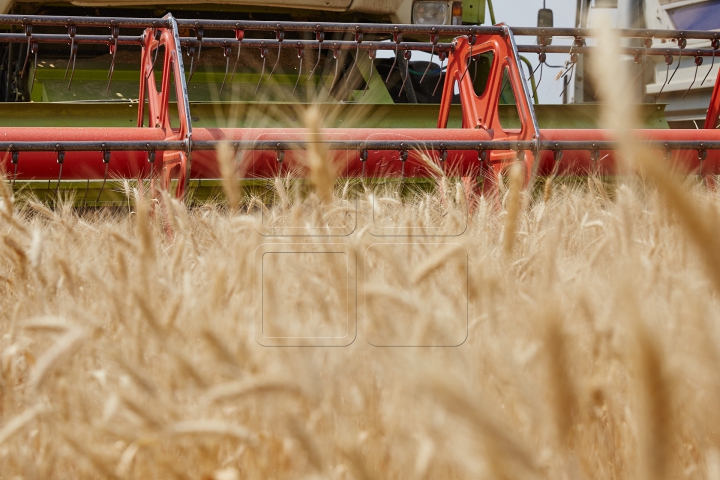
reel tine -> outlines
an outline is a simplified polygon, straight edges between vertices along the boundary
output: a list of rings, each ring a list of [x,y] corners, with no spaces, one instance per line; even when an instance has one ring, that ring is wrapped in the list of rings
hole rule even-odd
[[[571,65],[569,69],[561,75],[561,79],[562,78],[568,77],[567,82],[564,82],[564,87],[560,95],[561,98],[565,93],[567,89],[571,82],[575,67],[579,58],[577,53],[570,53],[570,61]],[[573,47],[578,46],[578,40],[575,40]]]
[[[196,68],[195,64],[195,60],[196,54],[195,55],[195,50],[193,47],[192,52],[191,64],[187,82],[191,81],[194,74]]]
[[[711,43],[713,50],[711,66],[706,75],[701,83],[701,87],[704,84],[712,70],[714,66],[715,54],[715,53],[720,47],[720,40],[718,39],[714,39]]]
[[[538,63],[538,64],[535,68],[531,73],[529,80],[531,80],[533,79],[535,74],[538,70],[541,67],[542,63]]]
[[[300,49],[299,47],[297,53],[299,60],[299,66],[298,75],[296,81],[296,83],[292,92],[292,95],[294,95],[302,75],[302,69],[304,54],[305,53],[304,48],[300,47]]]
[[[238,50],[237,55],[234,66],[230,81],[232,83],[239,61],[241,53],[241,44],[242,40],[244,37],[244,30],[235,30],[235,37],[238,42]]]
[[[13,178],[11,184],[12,187],[14,188],[17,177],[19,158],[19,151],[15,150],[11,150],[11,162],[14,166]]]
[[[346,83],[348,82],[357,65],[357,63],[359,56],[359,45],[358,43],[356,50],[356,55],[355,59],[346,79]]]
[[[696,80],[699,67],[703,63],[703,59],[701,56],[697,56],[696,58],[695,56],[696,71],[695,69],[693,80],[688,88],[682,97],[684,99],[685,97],[689,92],[694,84]]]
[[[33,90],[36,77],[37,69],[37,64],[38,66],[37,59],[38,55],[39,45],[37,42],[33,42],[31,50],[34,55],[34,69],[33,76],[30,88],[30,92],[31,94]]]
[[[322,44],[325,38],[325,32],[321,31],[316,31],[316,39],[318,43],[318,56],[315,64],[309,75],[308,80],[312,77],[319,64],[321,56],[322,48]]]
[[[429,61],[425,71],[424,72],[420,80],[419,84],[422,84],[423,81],[428,72],[431,65],[432,65],[432,61],[434,54],[434,50],[438,40],[438,35],[436,34],[431,34],[431,42],[432,44],[430,61]]]
[[[153,30],[154,41],[159,41],[161,34],[160,30],[154,29]],[[154,67],[156,62],[159,49],[156,48],[155,51],[153,62],[153,67]]]
[[[111,84],[114,71],[116,58],[118,37],[119,33],[119,27],[113,25],[112,30],[112,34],[114,39],[114,43],[110,44],[109,48],[112,55],[111,65],[108,74],[108,83],[105,94],[108,95]]]
[[[441,61],[440,68],[439,77],[433,92],[432,96],[435,96],[437,90],[441,82],[442,78],[442,74],[443,66],[446,56],[445,52],[440,52],[439,57]]]
[[[364,88],[362,96],[364,96],[368,89],[371,79],[372,81],[372,76],[374,68],[374,61],[376,54],[376,50],[370,48],[369,53],[369,58],[371,62],[368,80],[366,82],[365,88]]]
[[[196,68],[200,61],[202,46],[202,40],[204,35],[204,31],[202,27],[196,26],[196,38],[198,42],[197,58],[196,60],[194,55],[191,62],[191,66],[190,73],[188,78],[188,82],[192,81]]]
[[[686,41],[684,38],[680,38],[679,40],[678,38],[678,46],[680,50],[678,63],[677,64],[672,75],[668,81],[667,83],[670,84],[676,73],[680,65],[682,58],[682,52],[686,45]]]
[[[70,62],[73,61],[74,55],[77,51],[76,44],[75,46],[75,41],[76,27],[73,25],[68,25],[68,33],[71,39],[70,53],[70,57],[66,66],[66,70],[65,72],[64,79],[67,79],[68,72],[69,70]]]
[[[546,64],[547,55],[544,51],[544,46],[538,58],[539,60],[540,75],[538,81],[536,85],[536,91],[538,87],[539,88],[543,75],[543,69],[545,62]]]
[[[356,67],[359,56],[359,51],[360,45],[365,35],[361,32],[355,32],[355,40],[357,44],[356,50],[356,54],[355,59],[350,69],[347,74],[345,82],[347,84],[354,71]]]
[[[60,166],[59,170],[59,174],[56,186],[55,193],[55,198],[57,202],[57,199],[60,182],[61,182],[63,166],[65,154],[65,152],[63,151],[58,150],[57,153],[57,162]]]
[[[26,55],[21,74],[21,78],[25,78],[25,73],[28,63],[29,58],[31,53],[31,49],[33,41],[32,36],[32,24],[25,24],[24,27],[25,35],[27,36],[28,40],[26,52]]]
[[[409,61],[411,57],[412,53],[409,49],[404,52],[405,66],[405,74],[399,94],[400,96],[404,90],[407,80],[409,76]]]
[[[102,160],[105,165],[103,182],[100,190],[96,199],[96,205],[100,199],[106,183],[109,167],[111,156],[111,151],[103,151],[102,153],[103,157]]]
[[[154,70],[158,56],[159,48],[155,48],[153,59],[152,66],[146,77],[146,81],[148,79],[150,75]],[[159,41],[161,34],[162,33],[158,30],[154,29],[154,35],[155,41]]]
[[[230,60],[229,56],[231,52],[231,47],[227,46],[223,46],[223,54],[226,60],[226,66],[225,73],[221,87],[218,95],[222,95],[222,94],[226,81],[229,71],[229,60]]]
[[[264,75],[265,66],[266,62],[266,58],[268,51],[263,42],[261,45],[260,51],[262,59],[262,68],[260,78],[254,93],[257,94],[260,85],[262,81],[262,79]]]
[[[70,91],[71,85],[73,80],[78,47],[77,43],[73,46],[72,61],[72,68],[69,81],[68,84],[67,90]]]
[[[644,56],[644,58],[642,62],[642,66],[639,73],[636,77],[635,81],[633,83],[633,87],[637,85],[639,80],[642,76],[645,69],[646,63],[646,56]],[[639,62],[635,61],[637,62],[635,63],[641,63]]]
[[[468,35],[468,42],[470,45],[470,59],[472,59],[473,55],[473,47],[476,42],[476,37],[473,33],[472,35]],[[460,83],[463,80],[469,69],[469,63],[468,63],[459,81]]]
[[[333,48],[333,56],[335,63],[335,72],[334,76],[333,81],[330,86],[329,91],[333,91],[332,90],[336,83],[337,82],[339,65],[339,49],[335,48]]]
[[[673,57],[671,55],[667,55],[665,56],[666,68],[666,78],[658,94],[655,99],[656,103],[660,97],[665,86],[668,82],[669,68],[673,61]]]
[[[396,44],[395,51],[395,56],[387,77],[385,80],[385,84],[388,82],[397,62],[399,50],[399,43],[402,42],[402,34],[399,32],[394,32],[393,35],[393,40]]]
[[[569,81],[565,82],[564,87],[559,97],[562,97],[565,93],[567,89],[567,88],[570,84],[574,70],[575,64],[573,63],[568,71],[560,78],[563,78],[568,75],[568,80]]]
[[[278,49],[276,61],[273,66],[269,75],[268,80],[270,80],[276,68],[279,63],[281,52],[282,43],[284,39],[284,31],[280,30],[279,30],[277,31],[276,32],[276,38],[278,42]]]

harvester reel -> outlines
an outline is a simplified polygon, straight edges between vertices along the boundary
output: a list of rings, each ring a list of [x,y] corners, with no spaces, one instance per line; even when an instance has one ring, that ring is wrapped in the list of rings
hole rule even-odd
[[[185,199],[189,181],[220,178],[220,170],[215,152],[221,142],[228,142],[238,154],[238,178],[273,178],[279,171],[307,172],[303,151],[320,140],[330,152],[344,152],[342,177],[432,177],[424,156],[428,154],[453,176],[477,179],[478,193],[493,194],[496,180],[511,164],[522,163],[527,185],[538,175],[615,174],[619,171],[613,132],[596,129],[540,129],[520,58],[520,52],[539,54],[542,66],[548,53],[569,54],[565,75],[571,76],[579,56],[593,51],[584,41],[598,32],[582,29],[493,26],[443,26],[206,20],[179,20],[170,15],[160,18],[110,18],[1,15],[0,24],[22,27],[24,33],[0,33],[0,44],[6,44],[5,68],[5,98],[20,88],[12,87],[30,65],[28,55],[35,55],[42,44],[68,44],[68,88],[72,88],[73,71],[78,49],[88,44],[107,45],[112,57],[107,80],[110,89],[118,47],[139,47],[141,54],[136,127],[4,128],[0,137],[0,150],[7,152],[0,160],[5,171],[13,171],[13,180],[102,180],[103,188],[108,178],[150,179],[153,187],[168,190],[176,179],[175,197]],[[318,68],[321,52],[328,52],[328,71],[335,71],[330,91],[359,73],[360,50],[367,53],[371,69],[360,95],[368,88],[378,50],[389,50],[396,53],[385,83],[397,68],[401,79],[400,93],[411,89],[409,62],[413,51],[424,51],[439,59],[440,72],[435,91],[442,85],[437,127],[419,129],[325,128],[322,139],[312,138],[303,128],[194,128],[187,83],[192,79],[207,49],[222,49],[224,61],[223,87],[234,79],[241,55],[261,55],[262,69],[256,90],[263,88],[274,74],[284,46],[296,51],[299,65],[298,80],[310,81]],[[720,174],[720,77],[715,84],[703,129],[692,130],[636,130],[635,137],[685,168],[707,177]],[[618,36],[644,39],[643,47],[625,47],[622,52],[643,63],[649,55],[665,56],[668,84],[673,80],[672,64],[685,56],[695,57],[696,79],[704,57],[711,57],[711,70],[720,44],[720,31],[620,30]],[[498,101],[508,85],[515,96],[520,128],[505,128],[500,121]],[[484,91],[478,96],[470,69],[485,54],[493,55]],[[455,88],[459,91],[462,119],[461,129],[447,129]],[[340,51],[354,54],[350,67],[339,75]],[[543,38],[542,45],[517,45],[515,35]],[[678,48],[652,47],[652,38],[676,39]],[[710,49],[687,48],[687,38],[710,40]],[[552,45],[549,39],[558,36],[575,38],[573,45]],[[83,34],[89,27],[108,27],[110,36]],[[318,51],[318,59],[302,71],[305,52]],[[66,27],[68,34],[42,33],[48,27]],[[171,112],[170,92],[174,89],[178,112]],[[183,48],[189,53],[190,71],[184,70]],[[193,37],[180,37],[181,29],[195,32]],[[127,31],[144,29],[142,35],[127,35]],[[440,42],[440,38],[454,37],[453,42]],[[421,73],[423,82],[431,65]],[[235,54],[234,65],[230,74],[230,60]],[[352,40],[336,37],[351,34]]]

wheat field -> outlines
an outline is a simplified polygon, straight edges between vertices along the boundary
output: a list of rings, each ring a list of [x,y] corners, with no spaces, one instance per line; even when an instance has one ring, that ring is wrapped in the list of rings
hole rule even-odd
[[[140,200],[129,211],[79,213],[66,205],[52,209],[37,203],[14,204],[4,182],[0,260],[0,419],[0,470],[2,478],[533,478],[719,478],[720,440],[716,429],[720,397],[719,266],[717,248],[718,194],[697,185],[677,185],[629,179],[610,187],[593,176],[585,182],[550,184],[534,198],[510,185],[499,207],[480,198],[462,234],[435,238],[374,236],[366,226],[339,240],[308,224],[303,229],[320,237],[261,237],[258,209],[211,204],[189,210],[173,199],[151,216],[149,203]],[[450,219],[438,228],[451,233],[463,223],[463,209],[447,188],[403,200],[396,188],[363,192],[356,198],[358,226],[371,224],[374,203],[388,205],[402,226],[420,226],[439,205]],[[276,267],[262,262],[269,274],[258,277],[257,246],[325,246],[340,243],[356,255],[357,312],[348,311],[344,262],[315,255]],[[303,347],[264,347],[258,337],[255,291],[261,287],[267,338]],[[268,218],[289,222],[298,211],[291,201],[265,207]],[[336,188],[329,206],[348,205],[341,188]],[[336,342],[351,316],[358,328]]]
[[[673,176],[656,160],[626,141],[642,175],[620,177],[609,183],[595,176],[573,182],[550,179],[530,194],[514,169],[496,199],[469,198],[458,180],[436,174],[436,188],[408,194],[398,183],[374,186],[336,181],[322,151],[308,151],[312,185],[306,195],[287,177],[272,181],[276,201],[268,203],[237,188],[226,152],[220,152],[227,201],[189,208],[166,195],[152,203],[142,189],[134,191],[135,204],[120,210],[76,211],[68,200],[52,206],[13,197],[7,181],[0,184],[0,478],[377,479],[720,479],[720,247],[720,194],[684,176]],[[624,130],[623,100],[617,99],[613,129]],[[319,128],[318,118],[309,116],[308,128]]]

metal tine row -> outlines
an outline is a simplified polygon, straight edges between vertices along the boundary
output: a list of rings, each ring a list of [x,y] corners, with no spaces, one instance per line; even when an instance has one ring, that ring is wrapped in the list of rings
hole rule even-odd
[[[664,54],[666,66],[666,76],[660,91],[655,98],[656,102],[663,92],[666,85],[670,84],[679,67],[683,52],[687,45],[686,38],[677,38],[678,49],[656,49],[651,52],[652,38],[644,38],[644,53],[634,53],[635,64],[643,63],[641,69],[632,85],[637,85],[645,69],[647,62],[647,57],[652,54],[657,55]],[[711,44],[711,50],[693,50],[696,68],[693,80],[683,96],[683,98],[687,95],[697,79],[697,74],[700,66],[704,63],[703,56],[712,56],[712,62],[701,84],[706,81],[713,69],[716,54],[720,46],[720,39],[712,39]],[[568,52],[570,57],[565,66],[566,70],[562,72],[560,78],[573,74],[573,70],[578,60],[577,52],[585,47],[584,38],[576,37]],[[536,85],[538,89],[542,80],[543,68],[547,60],[546,48],[549,44],[547,37],[539,37],[539,44],[538,64],[529,76],[531,80],[540,69],[540,74]],[[673,51],[679,54],[678,62],[671,76],[669,71],[670,67],[674,62]],[[521,52],[533,50],[537,51],[535,47],[519,45],[517,49]],[[569,82],[565,85],[560,97],[564,94]],[[637,51],[635,48],[630,51]]]
[[[700,85],[702,86],[707,78],[710,74],[714,66],[715,53],[720,47],[720,40],[716,39],[711,41],[711,46],[713,50],[712,61],[709,69]],[[703,63],[703,56],[695,56],[695,60],[696,68],[694,74],[693,80],[692,82],[684,94],[682,98],[684,98],[688,94],[695,82],[697,78],[698,69]]]
[[[100,190],[96,199],[96,203],[99,202],[107,182],[109,172],[109,168],[112,154],[110,150],[101,149],[102,161],[104,165],[104,174]],[[60,184],[62,180],[63,168],[66,152],[59,148],[56,152],[56,161],[59,166],[59,171],[54,194],[57,199]],[[11,163],[13,166],[13,174],[11,182],[11,187],[15,186],[18,174],[20,150],[11,150]],[[156,158],[156,150],[148,150],[147,155],[148,161],[151,165],[151,174],[154,167],[154,162]],[[89,180],[83,200],[84,207],[87,195],[87,188],[89,188]],[[101,148],[105,147],[104,143]],[[60,147],[59,143],[57,146]]]
[[[569,51],[570,56],[569,60],[566,64],[566,70],[562,73],[560,78],[564,78],[568,76],[571,79],[578,60],[578,54],[572,49],[579,49],[585,46],[585,40],[577,36]],[[364,39],[364,34],[358,25],[355,32],[354,31],[356,52],[354,61],[346,77],[346,83],[347,83],[357,67],[361,45]],[[397,26],[392,33],[392,39],[395,46],[395,55],[389,72],[384,83],[388,82],[397,63],[399,55],[400,45],[402,42],[402,32]],[[661,94],[665,84],[670,84],[677,71],[687,42],[685,36],[678,39],[678,49],[680,56],[679,60],[672,75],[669,74],[669,66],[672,62],[672,56],[666,54],[666,62],[669,58],[671,62],[668,66],[666,81],[657,97]],[[320,25],[317,25],[316,36],[316,40],[318,47],[318,56],[316,62],[307,79],[311,79],[319,63],[322,49],[322,44],[325,39],[325,32],[320,29]],[[420,81],[422,84],[431,66],[440,36],[436,33],[431,33],[430,37],[431,49],[430,53],[431,57]],[[547,56],[543,48],[550,43],[543,43],[539,58],[540,62],[530,75],[533,79],[539,67],[540,74],[537,86],[541,84],[543,73],[543,68],[546,63]],[[278,56],[268,78],[270,78],[278,65],[282,43],[284,36],[284,31],[279,29],[275,31],[278,44]],[[636,83],[642,75],[646,64],[646,60],[652,41],[650,38],[645,38],[645,54],[642,62],[643,67],[635,82]],[[712,61],[710,69],[703,79],[703,85],[714,65],[715,52],[720,44],[720,40],[714,38],[711,42],[713,48],[712,53]],[[475,76],[477,72],[477,60],[473,57],[472,48],[475,43],[477,38],[475,34],[467,34],[470,45],[470,56],[475,65]],[[370,46],[369,53],[371,64],[371,69],[368,78],[368,82],[371,78],[374,67],[374,60],[376,56],[376,49]],[[690,88],[694,85],[697,75],[697,69],[704,62],[700,55],[695,56],[696,69],[695,76]],[[444,67],[443,63],[448,53],[440,51],[438,55],[440,62],[440,73]],[[263,58],[263,72],[264,72],[265,57],[268,51],[261,49],[261,58]],[[331,87],[334,86],[338,75],[338,66],[336,62],[335,74]],[[566,81],[560,95],[563,96],[571,81]],[[406,58],[411,56],[410,49],[406,47],[403,54]],[[407,76],[404,76],[400,94],[404,91]],[[333,49],[333,55],[337,63],[338,56],[337,49]],[[460,80],[462,80],[469,70],[469,62]],[[434,96],[441,81],[441,74],[437,84],[433,92]],[[364,96],[368,88],[367,82],[362,94]],[[262,81],[264,73],[262,72],[258,87]],[[296,82],[293,94],[296,90],[299,82]],[[240,53],[240,45],[238,48],[238,60]],[[233,72],[233,78],[237,63],[236,59],[236,65]],[[302,62],[302,56],[298,55]],[[636,62],[639,58],[636,54]],[[547,40],[547,37],[540,38]],[[258,89],[256,86],[256,94]]]
[[[216,28],[212,22],[195,21],[193,27],[195,31],[195,43],[187,45],[188,53],[191,59],[188,81],[192,79],[200,61],[204,36],[203,23],[207,23],[212,28]],[[72,84],[77,56],[78,44],[76,40],[76,26],[69,18],[66,25],[70,42],[70,56],[67,64],[64,78],[68,79],[69,72],[68,91]],[[666,79],[656,99],[660,97],[666,85],[671,83],[677,71],[687,44],[686,38],[696,38],[695,31],[690,34],[682,31],[682,36],[677,38],[679,60],[671,76],[668,69],[673,62],[673,57],[669,53],[665,55],[666,65]],[[111,86],[116,62],[119,32],[120,27],[111,18],[110,22],[111,36],[108,44],[112,58],[108,76],[107,95]],[[33,23],[23,23],[25,35],[28,39],[26,56],[23,71],[24,76],[29,60],[30,53],[34,54],[37,68],[37,60],[38,42],[33,39]],[[395,52],[394,59],[385,81],[387,84],[397,63],[401,44],[403,31],[402,27],[394,26],[391,34]],[[354,61],[346,77],[347,83],[356,69],[361,45],[364,39],[363,27],[357,25],[354,32],[356,53]],[[317,24],[314,29],[318,51],[318,57],[307,79],[311,79],[319,64],[325,36],[322,24]],[[278,54],[268,79],[272,77],[279,63],[283,41],[285,37],[285,31],[281,26],[285,24],[277,23],[274,28],[278,49]],[[573,52],[572,48],[584,46],[584,40],[577,36],[570,50],[570,61],[566,63],[568,67],[561,77],[568,76],[572,77],[577,59],[577,53]],[[430,34],[430,60],[420,80],[421,83],[426,77],[438,48],[439,35],[434,27]],[[238,44],[238,50],[230,81],[234,80],[241,53],[242,43],[245,33],[245,29],[235,29],[235,39]],[[531,74],[532,79],[539,67],[540,75],[537,85],[542,81],[543,68],[547,58],[544,49],[548,44],[542,42],[539,57],[540,63]],[[703,86],[714,66],[716,52],[720,46],[720,39],[714,37],[711,41],[712,51],[712,62],[708,71],[701,83]],[[220,92],[224,90],[229,70],[230,52],[232,47],[226,44],[222,46],[226,62],[225,74]],[[260,50],[262,61],[262,70],[255,92],[257,92],[263,80],[268,49],[265,45],[261,45]],[[698,69],[703,63],[702,55],[708,55],[708,53],[699,53],[695,54],[696,69],[694,78],[690,88],[694,85],[697,78]],[[338,73],[338,49],[332,48],[335,62],[335,75],[331,87],[336,84]],[[472,48],[476,40],[476,36],[473,32],[467,35],[471,48],[470,57],[475,63],[475,70],[477,70],[477,63],[472,54]],[[446,50],[437,52],[440,62],[440,72],[442,72],[447,54]],[[375,55],[374,48],[370,45],[371,65],[371,77]],[[556,35],[564,35],[564,32],[557,33],[546,31],[541,39]],[[645,57],[649,54],[650,38],[645,39]],[[405,46],[403,55],[409,59],[411,55],[409,46]],[[404,91],[407,75],[405,76],[400,92]],[[156,50],[152,65],[156,63],[158,50]],[[441,74],[433,94],[435,94],[441,80]],[[469,63],[463,73],[463,79],[469,68]],[[156,40],[161,32],[155,29]],[[637,34],[650,35],[651,31],[643,32]],[[304,52],[299,57],[301,63],[304,56]],[[646,64],[646,57],[643,62],[643,70]],[[34,77],[31,86],[31,92],[34,85]],[[344,31],[332,27],[334,31]],[[293,27],[292,31],[302,31]],[[569,81],[563,90],[563,96]],[[469,32],[476,31],[470,27]],[[642,69],[636,82],[642,74]],[[293,93],[298,85],[297,81]],[[363,94],[367,91],[367,84]],[[28,22],[33,20],[23,19]],[[709,32],[699,32],[704,34]],[[689,90],[685,92],[686,96]]]
[[[687,44],[686,40],[682,38],[677,39],[679,51],[679,55],[678,62],[671,77],[669,74],[669,69],[674,61],[673,56],[669,54],[665,55],[666,71],[666,75],[665,80],[659,92],[655,98],[656,103],[661,95],[666,85],[670,84],[680,65],[682,58],[682,53]],[[718,49],[720,49],[720,40],[716,39],[711,40],[712,55],[712,59],[710,67],[703,80],[701,83],[702,86],[712,71],[714,66],[715,56]],[[703,63],[703,57],[699,55],[695,55],[694,62],[696,66],[693,79],[690,85],[681,98],[685,98],[690,91],[696,80],[699,68]]]
[[[67,90],[70,91],[73,79],[78,50],[78,45],[76,41],[77,26],[70,24],[67,27],[70,40],[70,55],[68,60],[63,78],[67,80],[70,72],[70,78],[68,83]],[[22,77],[24,78],[28,63],[31,53],[34,57],[34,71],[37,72],[38,59],[39,41],[33,38],[32,31],[33,29],[31,23],[24,25],[24,32],[28,39],[25,61],[22,70]],[[108,84],[106,90],[106,95],[110,88],[114,71],[117,52],[119,33],[119,26],[115,25],[111,25],[111,41],[108,43],[110,52],[112,56],[110,68],[107,76],[108,80]],[[29,92],[33,92],[35,81],[35,75],[34,73]]]
[[[278,49],[276,58],[272,68],[266,80],[270,80],[274,73],[280,61],[283,43],[285,39],[285,32],[279,28],[275,33]],[[318,55],[315,63],[308,76],[309,81],[319,65],[322,53],[322,44],[325,39],[325,32],[319,30],[315,32],[318,51]],[[236,30],[235,37],[238,44],[238,50],[230,81],[233,81],[241,55],[242,41],[244,38],[244,30]],[[299,63],[299,74],[293,89],[293,95],[297,89],[302,72],[303,61],[305,54],[305,46],[298,41],[297,47]],[[260,54],[262,61],[261,74],[257,85],[255,91],[257,93],[264,77],[265,64],[269,49],[264,46],[264,42],[261,42],[260,50]],[[226,67],[222,85],[221,84],[220,95],[224,89],[229,71],[229,58],[231,47],[227,45],[223,45],[223,54],[226,60]],[[334,48],[333,53],[334,60],[337,62],[338,58],[338,49]],[[360,34],[358,40],[358,47],[362,39],[362,34]],[[337,75],[337,64],[336,66],[336,77]]]

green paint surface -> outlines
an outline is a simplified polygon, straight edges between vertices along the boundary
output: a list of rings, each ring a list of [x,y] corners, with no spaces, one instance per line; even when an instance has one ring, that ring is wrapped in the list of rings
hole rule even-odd
[[[51,127],[68,126],[135,127],[137,120],[137,103],[119,100],[109,103],[92,102],[34,103],[0,103],[0,126],[36,126]],[[230,127],[302,127],[303,113],[309,105],[298,103],[263,102],[190,102],[194,127],[203,128]],[[328,127],[403,128],[435,128],[440,105],[424,104],[347,104],[318,104]],[[574,104],[570,105],[535,105],[540,128],[597,128],[601,104]],[[645,104],[639,106],[644,128],[669,128],[664,116],[664,105]],[[515,105],[499,105],[500,122],[507,128],[519,128]],[[452,105],[448,128],[461,128],[461,105]],[[177,112],[176,106],[172,103],[170,112]],[[177,115],[170,121],[177,126]]]

